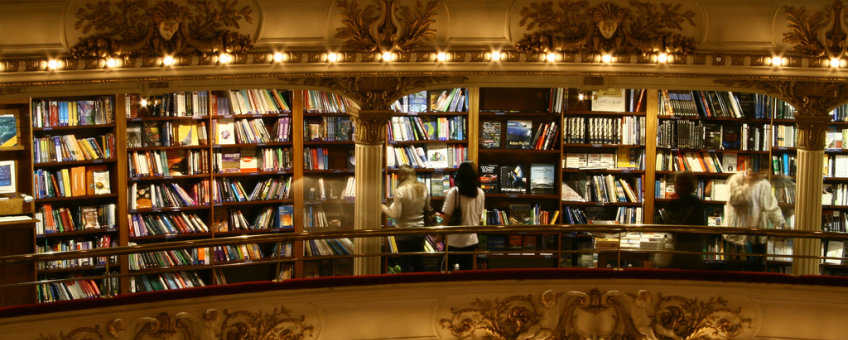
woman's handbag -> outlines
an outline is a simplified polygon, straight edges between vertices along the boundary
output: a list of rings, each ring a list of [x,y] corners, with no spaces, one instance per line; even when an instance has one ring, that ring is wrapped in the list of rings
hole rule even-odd
[[[430,203],[430,199],[428,195],[427,202],[423,209],[423,218],[424,226],[434,226],[438,225],[437,213],[432,207]]]

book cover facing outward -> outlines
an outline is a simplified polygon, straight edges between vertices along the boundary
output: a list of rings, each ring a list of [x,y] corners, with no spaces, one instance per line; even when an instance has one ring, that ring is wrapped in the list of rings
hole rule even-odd
[[[548,164],[534,163],[530,165],[530,191],[534,194],[554,194],[554,189],[555,173],[553,164]]]
[[[480,164],[479,178],[480,188],[484,190],[484,192],[491,193],[499,193],[499,164]]]
[[[480,147],[485,149],[500,148],[501,144],[501,122],[493,121],[484,121],[481,126],[480,133]]]
[[[278,207],[278,212],[279,228],[293,228],[293,216],[294,210],[293,206],[289,205],[283,205]]]
[[[507,123],[506,145],[508,149],[531,149],[532,127],[532,121],[528,120],[508,120]]]
[[[526,193],[528,186],[525,165],[500,165],[500,189],[502,193]]]
[[[17,128],[16,123],[17,125],[16,116],[9,114],[0,115],[0,147],[10,147],[18,145]]]

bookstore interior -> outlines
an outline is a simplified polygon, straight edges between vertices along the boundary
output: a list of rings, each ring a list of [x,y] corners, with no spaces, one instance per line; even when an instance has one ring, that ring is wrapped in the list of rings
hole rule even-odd
[[[713,232],[698,239],[697,268],[723,268],[755,241],[768,256],[758,270],[801,275],[848,275],[844,250],[848,220],[848,40],[841,23],[843,1],[814,1],[804,5],[746,0],[735,4],[704,1],[562,1],[548,2],[491,0],[489,8],[452,1],[297,1],[276,5],[260,1],[169,1],[100,3],[76,0],[51,2],[38,12],[23,4],[0,4],[0,32],[16,32],[0,39],[0,259],[40,253],[37,262],[0,262],[0,285],[37,281],[36,285],[7,287],[0,305],[38,303],[246,282],[397,272],[398,245],[393,235],[356,239],[358,230],[396,230],[397,221],[380,213],[380,204],[393,201],[400,166],[411,166],[428,191],[432,207],[440,211],[461,163],[472,161],[486,198],[479,225],[509,227],[505,231],[479,232],[473,268],[655,268],[669,265],[656,251],[673,249],[674,240],[668,231],[597,233],[591,227],[678,224],[675,179],[680,172],[693,173],[699,225]],[[709,227],[781,229],[825,235],[815,239],[754,235],[738,243]],[[441,229],[426,236],[422,251],[427,272],[446,269]],[[52,258],[42,255],[109,248],[123,252]],[[766,183],[763,196],[752,196],[753,183]],[[759,209],[775,218],[750,219]],[[131,247],[156,250],[132,253]],[[379,256],[361,257],[363,249]]]

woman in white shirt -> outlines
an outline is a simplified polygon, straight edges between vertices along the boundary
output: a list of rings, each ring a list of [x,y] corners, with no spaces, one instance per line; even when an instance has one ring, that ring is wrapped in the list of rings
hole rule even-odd
[[[728,179],[729,198],[725,206],[725,216],[728,227],[768,229],[786,229],[786,223],[781,210],[773,193],[771,184],[760,174],[753,172],[749,170],[735,174]],[[751,236],[727,234],[723,237],[731,243],[743,254],[748,253],[763,255],[766,249],[766,236]],[[759,269],[763,259],[759,256],[752,256],[747,260],[752,266],[748,269]]]
[[[388,216],[395,219],[398,228],[424,227],[423,213],[425,209],[429,209],[429,196],[426,186],[417,180],[415,172],[411,167],[404,165],[398,169],[398,179],[399,183],[394,193],[394,198],[391,206],[382,205],[382,211]],[[399,253],[412,252],[423,252],[426,235],[395,236]],[[402,272],[412,272],[424,270],[424,259],[422,255],[400,255],[399,263]]]
[[[462,217],[462,226],[469,226],[479,225],[481,214],[484,208],[485,200],[485,194],[479,187],[479,179],[474,164],[470,161],[464,161],[459,167],[454,180],[456,186],[452,188],[447,192],[442,209],[444,215],[444,221],[450,221],[456,207],[460,206]],[[460,269],[465,270],[472,269],[474,262],[474,254],[450,254],[455,251],[474,251],[477,247],[478,241],[476,233],[467,234],[452,234],[447,236],[448,268],[453,269],[458,264]]]

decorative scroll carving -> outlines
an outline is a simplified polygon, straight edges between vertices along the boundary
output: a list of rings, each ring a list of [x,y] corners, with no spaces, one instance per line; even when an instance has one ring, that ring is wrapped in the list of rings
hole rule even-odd
[[[282,306],[279,310],[275,308],[271,313],[259,312],[236,311],[232,312],[224,310],[223,315],[223,321],[217,333],[217,339],[276,339],[299,340],[308,337],[312,337],[313,327],[304,323],[305,317],[291,317],[291,312]],[[216,312],[213,318],[213,320],[219,317]],[[207,311],[207,317],[211,311]]]
[[[389,76],[385,77],[343,77],[306,79],[305,84],[324,87],[344,95],[357,102],[362,110],[381,110],[388,109],[392,103],[415,89],[419,89],[435,83],[452,82],[463,82],[464,77],[408,76]]]
[[[87,34],[93,31],[92,35],[83,38],[71,48],[71,55],[76,58],[96,58],[130,56],[160,56],[167,53],[180,56],[213,54],[222,52],[235,53],[242,53],[254,47],[250,36],[241,34],[230,29],[239,29],[241,21],[253,23],[252,14],[254,10],[250,5],[241,6],[238,0],[186,0],[188,5],[182,5],[170,0],[159,1],[148,7],[148,0],[122,0],[113,2],[102,1],[89,3],[77,11],[75,29]]]
[[[682,30],[682,24],[687,22],[693,26],[695,13],[691,10],[681,11],[681,4],[655,3],[630,0],[628,7],[611,2],[605,2],[592,6],[585,0],[565,0],[557,3],[558,10],[554,8],[553,2],[530,3],[530,7],[522,7],[520,25],[531,31],[516,43],[516,49],[526,52],[565,52],[590,54],[605,53],[634,53],[651,54],[661,52],[680,54],[692,54],[695,49],[694,38],[677,33]]]
[[[379,0],[377,5],[370,5],[360,8],[357,0],[338,0],[337,5],[341,11],[343,26],[336,28],[336,38],[345,39],[344,46],[352,50],[366,52],[377,51],[381,52],[390,51],[407,51],[421,47],[428,41],[435,37],[435,30],[430,27],[435,21],[437,2],[432,0],[423,4],[418,0],[415,7],[403,6],[395,7],[395,0]],[[374,25],[382,15],[382,22],[374,28]],[[382,14],[379,13],[378,6],[382,1]],[[395,22],[397,16],[397,25]]]
[[[66,334],[59,332],[59,334],[39,335],[38,340],[72,340],[81,339],[100,340],[104,339],[98,326],[92,327],[80,327],[72,330]]]
[[[841,0],[835,0],[832,5],[828,6],[822,11],[808,12],[804,6],[798,7],[788,5],[784,7],[790,31],[783,34],[785,42],[794,44],[793,50],[805,56],[812,57],[819,57],[838,58],[845,55],[848,44],[848,34],[843,30],[844,7]]]
[[[752,320],[742,316],[741,308],[731,309],[727,307],[727,301],[720,297],[704,300],[659,294],[655,297],[647,291],[639,291],[633,294],[612,290],[603,292],[593,288],[590,292],[573,291],[565,293],[548,290],[539,294],[538,298],[531,296],[514,295],[501,300],[474,300],[469,308],[451,309],[453,316],[449,319],[442,319],[440,324],[458,338],[487,335],[499,339],[659,339],[663,338],[680,339],[729,339],[738,337],[746,328],[750,328]]]

